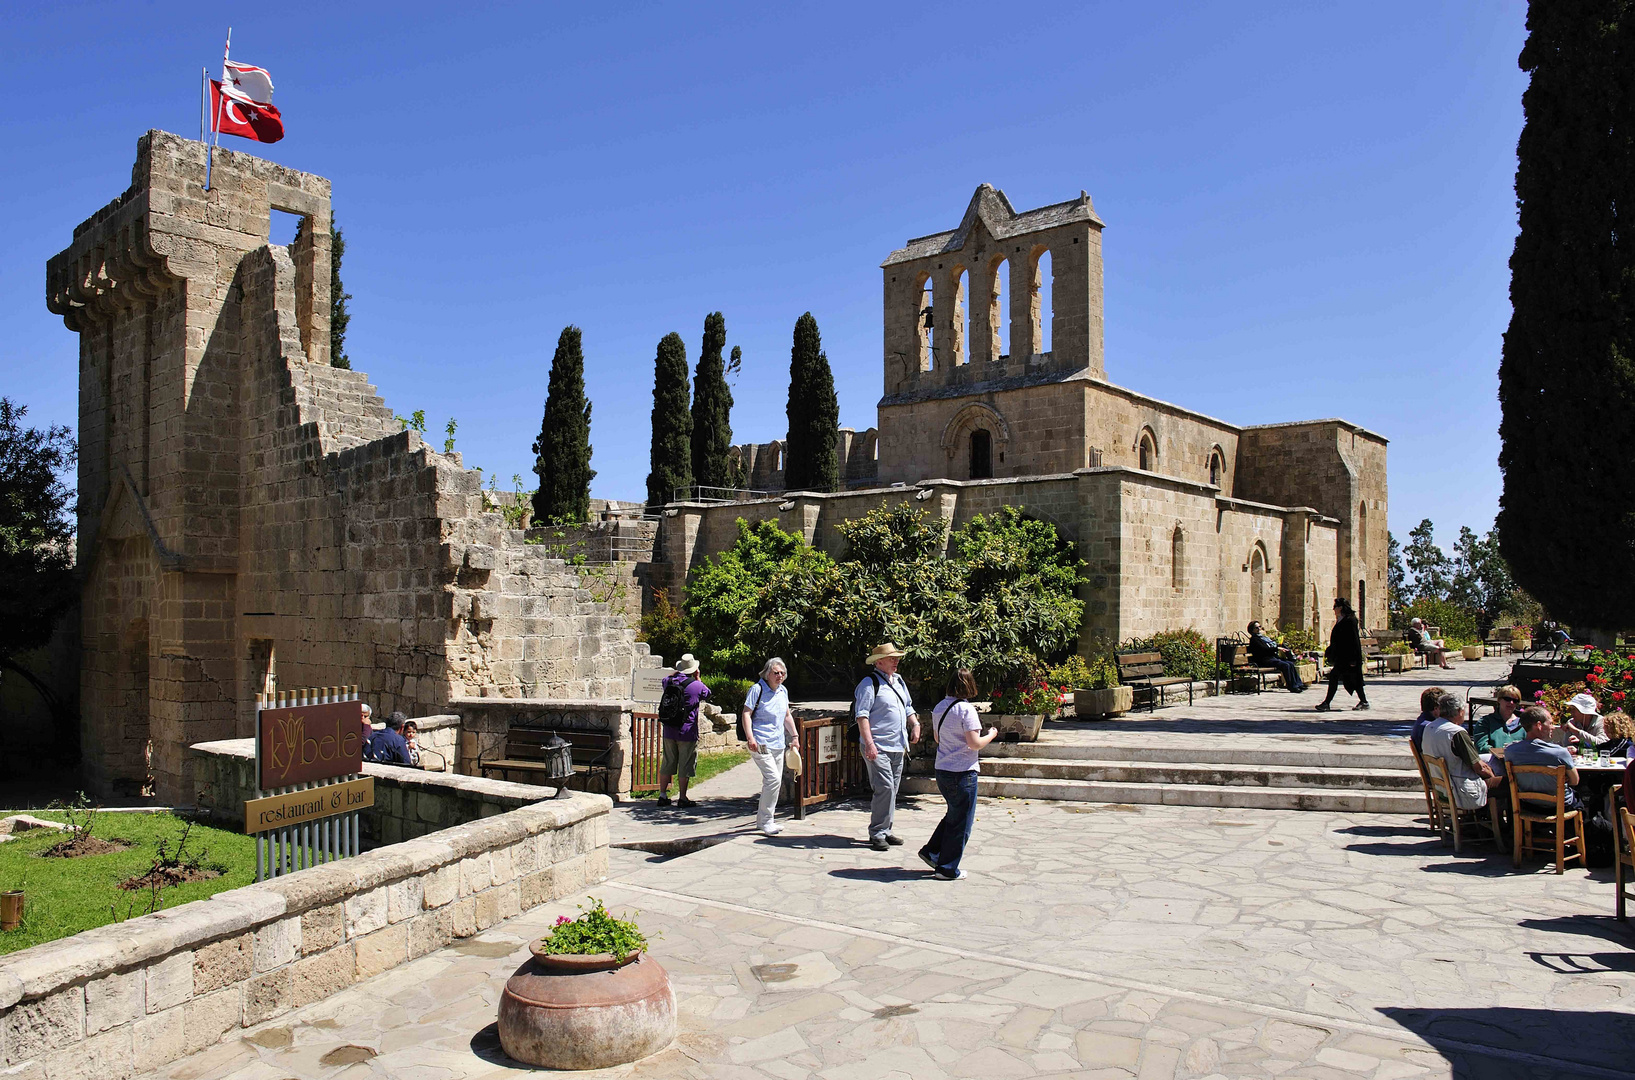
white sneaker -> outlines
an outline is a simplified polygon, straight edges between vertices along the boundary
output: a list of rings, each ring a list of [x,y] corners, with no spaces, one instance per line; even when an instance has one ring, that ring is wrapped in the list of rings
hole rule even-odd
[[[784,828],[774,823],[761,826],[759,830],[763,835],[770,836],[780,835]]]

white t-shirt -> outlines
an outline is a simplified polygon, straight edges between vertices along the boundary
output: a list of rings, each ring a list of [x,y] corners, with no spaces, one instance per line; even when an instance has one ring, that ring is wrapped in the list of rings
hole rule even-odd
[[[977,711],[972,703],[945,696],[933,710],[932,721],[938,745],[935,767],[938,771],[964,772],[979,770],[979,751],[969,748],[964,733],[980,731],[980,723]]]
[[[777,751],[785,748],[786,740],[785,718],[789,708],[789,700],[786,687],[782,685],[774,692],[770,692],[769,684],[758,680],[746,696],[745,705],[752,710],[750,725],[751,732],[757,742],[765,751]]]

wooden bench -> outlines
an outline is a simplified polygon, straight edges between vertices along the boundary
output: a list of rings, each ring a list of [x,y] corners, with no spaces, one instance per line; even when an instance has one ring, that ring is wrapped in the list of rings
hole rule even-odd
[[[1247,643],[1237,638],[1223,638],[1217,640],[1217,667],[1226,671],[1229,690],[1234,690],[1239,680],[1253,679],[1256,693],[1263,692],[1268,679],[1279,677],[1280,673],[1276,668],[1256,664],[1250,655]]]
[[[1130,685],[1134,690],[1134,704],[1138,704],[1141,692],[1146,691],[1149,710],[1154,711],[1163,701],[1165,688],[1185,683],[1187,687],[1189,705],[1193,702],[1192,679],[1185,677],[1165,677],[1162,656],[1159,652],[1129,652],[1115,654],[1115,660],[1121,685]]]
[[[480,758],[478,764],[480,774],[486,777],[493,773],[501,773],[500,779],[513,779],[507,773],[523,774],[518,782],[544,784],[547,770],[545,745],[554,736],[559,736],[572,745],[574,776],[563,783],[563,787],[572,787],[574,780],[580,780],[581,790],[591,790],[590,781],[599,774],[602,790],[606,792],[610,777],[609,763],[614,740],[606,732],[530,727],[513,727],[508,730],[502,757],[485,761]]]
[[[1495,627],[1489,631],[1484,644],[1484,654],[1489,656],[1509,653],[1512,649],[1512,627]]]
[[[1362,637],[1361,641],[1364,669],[1380,675],[1385,674],[1386,666],[1386,654],[1382,651],[1376,638],[1370,637]]]

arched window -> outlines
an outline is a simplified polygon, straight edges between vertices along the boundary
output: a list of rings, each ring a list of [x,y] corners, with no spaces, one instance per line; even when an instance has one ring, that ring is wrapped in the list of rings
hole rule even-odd
[[[915,330],[918,352],[918,370],[922,372],[932,371],[934,314],[932,278],[927,274],[922,277],[918,291]]]
[[[1357,558],[1366,565],[1368,557],[1367,550],[1368,535],[1367,530],[1367,502],[1363,501],[1359,505],[1356,523],[1356,548]]]
[[[785,466],[784,459],[784,449],[782,444],[776,442],[772,444],[772,472],[782,472]]]
[[[1172,587],[1178,589],[1184,588],[1185,583],[1185,548],[1184,533],[1182,527],[1177,523],[1172,533]]]
[[[1139,436],[1137,449],[1138,455],[1138,468],[1144,471],[1155,471],[1157,467],[1157,451],[1156,440],[1150,428],[1144,428]]]
[[[1367,627],[1366,584],[1366,579],[1359,579],[1357,593],[1357,612],[1360,624]]]
[[[1258,621],[1263,620],[1265,608],[1265,582],[1267,567],[1263,551],[1258,542],[1252,550],[1250,558],[1250,619]]]
[[[1053,261],[1049,249],[1041,249],[1036,256],[1033,272],[1032,303],[1033,338],[1035,345],[1035,354],[1048,354],[1052,348],[1053,294]]]
[[[969,364],[971,358],[971,343],[973,339],[971,332],[972,313],[970,309],[969,274],[964,268],[956,267],[954,278],[955,289],[954,294],[953,344],[951,362],[955,365]]]
[[[1011,347],[1008,277],[1009,261],[1001,257],[993,266],[991,272],[989,327],[992,342],[989,355],[991,359],[996,361],[1008,358]]]
[[[993,477],[992,456],[992,437],[990,431],[979,428],[972,431],[969,440],[969,479],[985,479]]]
[[[1224,457],[1218,449],[1211,451],[1209,462],[1209,483],[1214,486],[1221,487],[1225,476]]]

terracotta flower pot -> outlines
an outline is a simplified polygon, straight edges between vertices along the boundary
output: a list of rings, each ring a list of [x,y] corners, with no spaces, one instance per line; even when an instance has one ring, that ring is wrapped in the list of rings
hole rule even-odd
[[[530,949],[535,955],[507,981],[498,1010],[498,1031],[505,1054],[518,1061],[559,1070],[599,1069],[635,1061],[663,1049],[676,1035],[676,999],[665,969],[645,952],[620,960],[610,955],[543,955],[537,941]]]
[[[1074,690],[1075,713],[1081,718],[1094,718],[1123,715],[1133,708],[1133,686],[1118,686],[1110,688]]]
[[[1463,658],[1467,661],[1473,661],[1482,659],[1485,653],[1484,647],[1480,645],[1464,646],[1461,650]]]

